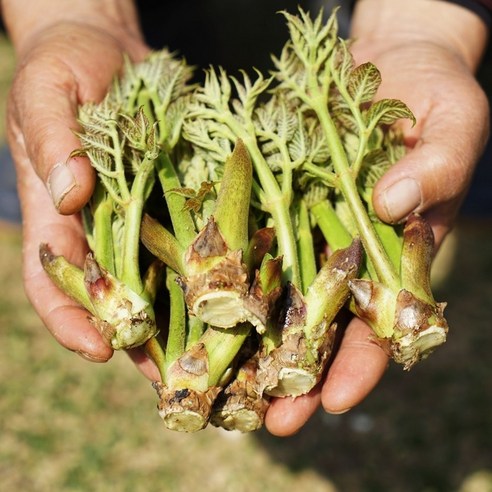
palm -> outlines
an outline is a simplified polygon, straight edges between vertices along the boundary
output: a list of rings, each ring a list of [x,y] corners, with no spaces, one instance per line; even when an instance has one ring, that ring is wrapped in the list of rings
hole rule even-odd
[[[354,46],[356,60],[363,61],[369,59],[375,63],[382,73],[383,81],[378,97],[394,97],[402,100],[413,110],[418,122],[412,129],[407,123],[402,124],[409,150],[407,156],[394,166],[381,180],[375,190],[374,200],[376,209],[382,219],[398,221],[405,217],[386,208],[381,195],[387,187],[406,177],[413,177],[419,184],[423,199],[416,210],[425,213],[433,227],[438,245],[452,226],[465,192],[468,187],[475,165],[483,150],[488,132],[488,107],[483,93],[473,76],[454,54],[433,44],[422,43],[409,46],[405,45],[376,54],[365,48]]]
[[[79,25],[59,25],[38,37],[36,45],[24,58],[13,85],[9,105],[9,141],[17,170],[23,218],[24,244],[24,272],[26,292],[39,315],[56,339],[64,346],[92,360],[105,361],[111,357],[112,351],[102,340],[96,329],[89,323],[87,312],[59,291],[51,282],[42,268],[38,253],[40,242],[48,243],[55,253],[63,255],[72,263],[82,265],[88,249],[79,215],[59,215],[43,181],[49,181],[50,172],[56,163],[66,163],[70,153],[81,145],[73,132],[77,126],[76,117],[78,104],[103,97],[112,78],[121,65],[124,51],[132,51],[132,57],[141,57],[147,48],[131,39],[118,41],[114,38],[97,30]],[[78,211],[90,197],[94,183],[94,172],[86,159],[78,157],[69,159],[69,166],[75,182],[58,206],[59,212],[70,214]]]

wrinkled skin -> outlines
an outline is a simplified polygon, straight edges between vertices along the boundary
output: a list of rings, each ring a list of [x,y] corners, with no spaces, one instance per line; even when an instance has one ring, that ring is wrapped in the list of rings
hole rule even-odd
[[[450,230],[469,185],[476,163],[484,149],[489,129],[489,110],[486,96],[476,81],[473,72],[484,42],[480,39],[462,55],[457,46],[446,46],[444,38],[426,39],[415,23],[416,31],[398,33],[394,38],[381,32],[375,39],[368,18],[379,9],[374,5],[381,3],[387,9],[380,14],[393,15],[395,22],[405,9],[416,8],[409,15],[422,15],[424,19],[436,19],[435,15],[443,15],[442,10],[451,9],[459,21],[470,21],[480,33],[480,21],[467,11],[445,2],[412,2],[359,0],[352,34],[356,40],[352,50],[357,63],[372,61],[381,71],[383,82],[377,96],[401,99],[412,109],[418,122],[412,129],[408,123],[403,123],[409,153],[378,182],[374,192],[374,206],[381,219],[393,223],[401,221],[412,211],[422,212],[431,224],[438,247]],[[320,405],[329,413],[342,413],[360,403],[374,388],[386,369],[388,360],[382,349],[371,340],[371,330],[355,317],[349,324],[336,357],[323,382],[310,394],[296,399],[275,400],[268,411],[265,424],[272,434],[288,435],[299,430]],[[385,191],[405,178],[412,178],[422,197],[417,201],[407,192],[405,184],[397,188],[397,202],[385,198]],[[439,12],[433,14],[422,8],[437,8]]]
[[[136,42],[133,37],[118,39],[90,26],[67,23],[39,33],[32,49],[21,53],[17,71],[10,95],[8,114],[9,143],[16,166],[23,221],[23,236],[24,282],[27,295],[42,320],[60,344],[92,361],[107,361],[112,354],[94,327],[88,323],[87,313],[64,295],[50,282],[39,261],[38,249],[40,241],[48,243],[57,254],[63,254],[72,263],[82,265],[88,250],[79,216],[75,214],[87,201],[93,190],[95,174],[87,159],[78,157],[69,160],[68,165],[74,177],[75,184],[61,201],[52,199],[47,187],[54,164],[65,162],[70,153],[81,145],[72,131],[77,128],[76,118],[77,105],[86,101],[102,99],[114,74],[121,67],[123,52],[130,52],[134,59],[141,59],[148,50],[145,46]]]
[[[10,145],[17,169],[23,217],[24,247],[24,279],[27,295],[47,328],[61,345],[92,361],[105,362],[113,353],[88,321],[86,312],[56,289],[45,274],[38,259],[38,247],[41,242],[48,242],[56,254],[64,254],[69,261],[82,265],[87,249],[79,217],[76,213],[88,200],[94,185],[94,172],[84,158],[74,158],[67,161],[75,183],[69,187],[57,185],[53,165],[66,162],[67,156],[80,145],[71,130],[77,127],[75,118],[77,105],[86,101],[101,99],[113,75],[121,65],[123,52],[129,52],[133,60],[141,59],[147,50],[139,36],[124,29],[95,28],[78,18],[76,23],[70,22],[38,31],[34,40],[17,42],[18,68],[10,96],[8,119]],[[398,0],[360,0],[355,14],[353,34],[358,38],[353,50],[358,63],[370,60],[382,71],[383,81],[378,97],[395,97],[405,101],[417,117],[418,123],[413,129],[405,127],[408,143],[412,148],[408,155],[381,179],[375,190],[374,204],[381,218],[391,222],[402,220],[412,210],[423,212],[431,222],[438,242],[442,240],[452,224],[468,186],[475,164],[483,149],[488,130],[488,110],[485,97],[473,76],[485,39],[485,29],[480,20],[467,11],[448,3]],[[348,325],[339,350],[324,381],[310,394],[293,400],[289,398],[274,400],[267,414],[265,425],[275,435],[288,435],[297,432],[321,404],[327,412],[341,413],[355,406],[374,388],[386,369],[388,361],[381,348],[371,341],[370,329],[356,318]],[[467,51],[463,46],[447,45],[444,36],[436,42],[431,36],[420,35],[417,43],[411,30],[392,34],[391,30],[404,24],[407,7],[415,15],[422,11],[422,18],[408,18],[419,27],[436,18],[427,11],[431,8],[447,9],[473,32],[483,33],[483,39],[469,39],[478,46]],[[421,199],[385,203],[385,190],[403,177],[413,177],[414,188],[420,191]],[[157,370],[139,349],[130,351],[130,356],[149,379],[158,379]],[[393,16],[386,33],[374,38],[374,11]],[[11,27],[17,22],[15,15],[6,22]]]

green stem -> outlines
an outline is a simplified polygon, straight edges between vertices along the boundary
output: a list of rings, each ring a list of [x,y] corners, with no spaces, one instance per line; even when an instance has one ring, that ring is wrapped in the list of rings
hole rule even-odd
[[[39,252],[42,265],[44,269],[52,281],[64,292],[90,312],[93,315],[95,315],[95,310],[85,285],[84,272],[83,270],[70,263],[61,255],[54,255],[47,244],[41,244]]]
[[[196,236],[196,230],[194,222],[190,212],[185,208],[186,198],[172,190],[179,190],[182,186],[172,162],[168,154],[164,152],[162,152],[156,162],[157,175],[162,187],[176,238],[184,247],[188,247],[192,243]]]
[[[270,169],[257,145],[256,140],[248,136],[244,141],[249,151],[267,201],[261,204],[270,213],[273,219],[276,233],[278,239],[279,255],[283,255],[283,267],[284,273],[288,280],[292,282],[296,287],[301,288],[301,276],[294,230],[290,213],[290,203],[280,189],[277,181]]]
[[[312,206],[310,210],[314,217],[324,237],[332,251],[348,247],[352,241],[352,237],[341,221],[329,200],[323,200]]]
[[[113,144],[114,152],[113,156],[114,158],[117,187],[123,202],[130,200],[131,196],[126,178],[125,171],[125,167],[123,161],[123,151],[121,146],[120,139],[116,126],[114,126],[110,132],[111,140]]]
[[[335,125],[328,112],[327,108],[313,105],[325,134],[335,170],[338,177],[339,187],[349,207],[365,249],[374,266],[379,281],[396,290],[399,288],[399,282],[398,275],[391,262],[378,237],[357,190],[347,157]]]
[[[202,320],[194,316],[188,318],[188,323],[186,344],[185,348],[187,349],[197,342],[198,342],[200,338],[203,334],[205,325]]]
[[[209,378],[208,382],[209,386],[215,386],[219,384],[226,371],[231,364],[251,331],[252,327],[248,322],[225,330],[216,328],[208,328],[200,340],[205,346],[208,354],[209,364]]]
[[[186,310],[183,292],[181,288],[176,281],[178,275],[169,268],[167,270],[166,286],[169,292],[170,299],[169,318],[169,329],[166,347],[167,368],[183,354],[185,349],[186,329]]]
[[[161,377],[162,383],[165,384],[166,382],[166,357],[165,353],[156,337],[152,337],[145,343],[144,348],[146,353],[154,363],[158,369]]]
[[[299,204],[298,235],[298,246],[300,265],[302,280],[302,292],[305,293],[317,274],[316,260],[314,251],[313,238],[311,230],[310,221],[308,210],[305,202],[302,199]]]
[[[94,253],[96,261],[113,275],[116,275],[115,257],[113,231],[112,225],[114,212],[112,199],[106,192],[100,181],[98,179],[93,197],[94,203],[93,223],[94,231]]]
[[[326,169],[321,168],[314,164],[310,163],[305,163],[303,166],[303,170],[316,177],[320,178],[326,185],[331,186],[335,186],[337,181],[336,176],[333,172]]]
[[[140,229],[144,204],[144,198],[149,179],[152,174],[154,165],[153,160],[145,158],[140,165],[139,169],[134,179],[131,190],[131,197],[125,210],[125,218],[123,240],[121,280],[129,287],[137,293],[142,295],[143,287],[139,264],[140,233]]]
[[[140,295],[143,291],[143,286],[140,274],[139,261],[139,235],[141,218],[143,207],[143,200],[139,198],[132,198],[126,207],[124,229],[122,254],[121,265],[121,276],[120,280],[124,283],[136,293]]]
[[[402,238],[398,234],[394,226],[378,221],[374,221],[373,224],[378,236],[380,239],[386,252],[396,271],[400,270],[401,257],[402,251]]]
[[[353,238],[339,217],[329,200],[324,200],[311,207],[311,212],[319,227],[332,252],[348,247],[351,243]],[[370,259],[366,257],[365,261],[362,265],[359,271],[359,278],[377,278]]]

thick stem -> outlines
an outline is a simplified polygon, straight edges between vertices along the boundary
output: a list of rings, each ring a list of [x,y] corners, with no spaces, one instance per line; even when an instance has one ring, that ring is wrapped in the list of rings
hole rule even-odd
[[[173,191],[181,188],[182,186],[176,172],[172,162],[167,153],[162,152],[156,163],[158,178],[161,184],[173,227],[174,233],[179,242],[186,248],[192,243],[196,235],[196,228],[190,212],[185,208],[186,199],[181,195]]]
[[[184,264],[184,257],[185,251],[183,247],[173,235],[156,220],[145,214],[142,219],[140,235],[140,238],[145,246],[153,255],[178,273],[184,274],[186,268]]]
[[[112,224],[114,211],[112,198],[106,193],[102,184],[98,181],[93,199],[94,203],[93,221],[94,227],[93,233],[94,237],[94,254],[97,262],[115,276],[116,272],[113,232]]]
[[[170,299],[169,318],[169,325],[166,349],[166,361],[167,367],[181,356],[185,350],[186,330],[186,310],[182,288],[176,282],[178,275],[169,268],[167,270],[166,285],[169,292]]]
[[[351,235],[340,220],[331,203],[329,200],[323,200],[312,206],[310,210],[314,217],[325,239],[332,250],[335,251],[349,246],[352,241]]]
[[[294,230],[290,213],[290,204],[287,199],[282,193],[276,179],[270,170],[254,138],[245,138],[244,141],[249,151],[267,201],[261,204],[272,216],[277,237],[277,242],[279,249],[279,255],[283,256],[283,267],[286,278],[299,288],[301,285],[301,279]]]
[[[316,276],[317,271],[315,254],[308,210],[305,202],[302,199],[299,204],[298,235],[298,246],[300,265],[302,280],[302,292],[305,293],[308,287],[309,287]]]
[[[187,349],[197,342],[198,342],[200,338],[204,333],[205,325],[202,320],[194,316],[190,316],[187,320],[187,326],[188,324],[187,330],[186,349]]]
[[[238,139],[233,152],[228,158],[224,166],[224,173],[221,182],[213,214],[220,231],[225,239],[229,249],[245,251],[248,245],[248,231],[249,209],[251,193],[252,179],[252,164],[247,150],[242,141]]]
[[[200,340],[204,344],[208,354],[209,366],[209,378],[208,383],[210,387],[219,385],[226,371],[233,361],[252,329],[252,326],[248,323],[244,323],[227,330],[209,327],[203,335]]]
[[[156,337],[152,337],[145,343],[144,348],[146,353],[158,368],[161,378],[162,383],[165,384],[166,382],[166,357],[165,353]]]
[[[123,250],[121,262],[122,268],[120,280],[124,283],[136,293],[140,295],[143,291],[143,286],[140,274],[139,263],[139,235],[141,219],[143,207],[143,200],[140,198],[132,198],[125,211],[125,219],[123,243]]]
[[[399,287],[398,275],[380,241],[357,190],[346,154],[334,123],[330,116],[326,107],[319,107],[313,106],[317,114],[325,134],[335,171],[338,176],[338,185],[350,209],[365,249],[374,267],[379,280],[396,291]]]
[[[43,267],[51,279],[60,289],[94,315],[95,313],[93,305],[85,286],[84,271],[68,262],[63,256],[53,254],[50,248],[47,244],[41,244],[39,249],[40,259]]]

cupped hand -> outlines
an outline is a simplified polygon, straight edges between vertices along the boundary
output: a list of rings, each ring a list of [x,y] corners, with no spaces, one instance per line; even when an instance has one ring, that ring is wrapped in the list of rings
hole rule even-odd
[[[409,121],[400,121],[408,148],[406,155],[381,178],[374,189],[373,202],[376,211],[382,220],[391,223],[401,222],[412,212],[420,212],[431,222],[438,247],[452,227],[468,189],[477,163],[483,153],[489,133],[489,107],[486,95],[475,78],[475,72],[485,48],[486,36],[485,26],[477,16],[466,9],[447,2],[429,2],[421,0],[410,4],[397,0],[392,5],[382,0],[362,0],[354,18],[353,35],[356,40],[351,50],[357,64],[370,61],[381,71],[382,82],[376,98],[396,98],[406,103],[415,116],[417,123],[412,127]],[[374,14],[374,6],[379,3],[382,7],[381,18],[372,32],[363,19]],[[442,19],[437,26],[434,21],[435,17]]]
[[[403,100],[415,115],[417,122],[412,129],[407,121],[402,125],[409,150],[406,155],[381,178],[374,190],[373,202],[379,217],[386,222],[395,223],[403,220],[413,211],[421,213],[428,219],[433,228],[437,246],[452,227],[467,191],[477,163],[485,147],[489,129],[489,109],[486,96],[471,72],[455,54],[444,48],[430,43],[421,43],[402,46],[379,53],[371,58],[382,72],[383,82],[378,97],[391,97]]]
[[[475,27],[474,34],[484,30],[480,20],[464,9],[454,6],[448,7],[446,2],[417,2],[411,4],[398,0],[366,0],[359,2],[361,6],[356,28],[362,26],[354,35],[356,40],[351,49],[357,64],[370,61],[379,68],[383,81],[376,98],[396,98],[406,103],[415,115],[417,122],[413,128],[408,121],[399,123],[404,133],[408,150],[407,154],[382,177],[375,188],[373,198],[375,209],[382,220],[391,223],[402,222],[412,211],[422,213],[432,226],[438,247],[452,227],[469,186],[476,164],[484,149],[489,133],[489,109],[487,99],[473,73],[482,46],[473,46],[461,51],[459,29],[449,38],[451,43],[458,37],[458,44],[449,44],[440,35],[433,39],[435,23],[430,11],[437,8],[440,16],[449,12],[450,30],[455,20]],[[287,398],[274,400],[267,413],[265,424],[271,433],[281,436],[291,435],[299,430],[321,405],[328,413],[343,413],[361,402],[374,388],[384,373],[389,361],[382,348],[373,341],[371,328],[355,317],[349,324],[325,379],[309,394],[295,399]],[[402,28],[397,35],[383,33],[371,28],[371,15],[381,15],[376,24],[383,22],[389,30]],[[417,19],[421,16],[433,23],[430,36],[421,33]],[[417,22],[405,26],[405,8],[409,10],[407,18]],[[478,41],[484,37],[477,34]]]
[[[40,33],[20,52],[17,71],[10,94],[8,112],[9,143],[16,167],[23,222],[24,245],[23,249],[24,269],[24,282],[27,295],[40,317],[58,342],[65,347],[93,361],[107,361],[112,355],[112,351],[104,342],[88,318],[88,313],[55,287],[45,273],[40,263],[38,250],[40,243],[48,243],[55,254],[62,254],[71,262],[81,266],[88,250],[78,212],[91,196],[95,180],[94,171],[86,158],[68,156],[81,145],[74,132],[77,128],[77,105],[91,100],[98,101],[103,97],[116,72],[121,68],[124,52],[135,60],[142,58],[148,50],[142,42],[131,35],[115,35],[89,25],[71,22],[58,24]]]

